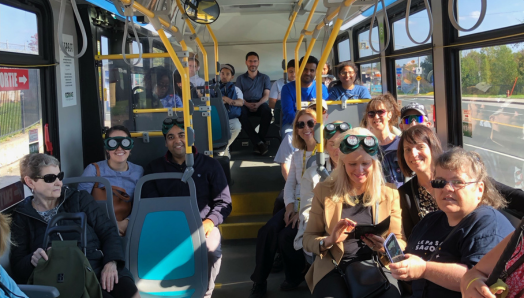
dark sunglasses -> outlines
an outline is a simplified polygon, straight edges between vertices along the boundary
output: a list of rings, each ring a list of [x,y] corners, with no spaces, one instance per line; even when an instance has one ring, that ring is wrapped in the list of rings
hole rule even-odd
[[[375,136],[352,135],[346,135],[340,144],[340,149],[343,154],[348,154],[356,150],[361,146],[369,155],[373,156],[377,154],[378,150],[378,141]]]
[[[369,118],[374,118],[376,114],[377,115],[380,117],[385,116],[383,115],[387,112],[386,111],[385,109],[380,109],[382,110],[372,111],[368,111],[367,114]]]
[[[448,181],[441,179],[436,179],[438,180],[434,180],[430,181],[431,185],[433,188],[442,189],[447,185],[449,184],[454,189],[461,189],[465,187],[470,184],[478,183],[480,181],[467,182],[460,180],[454,180]]]
[[[324,138],[328,140],[334,136],[336,134],[337,130],[342,133],[352,128],[352,126],[348,123],[344,122],[342,123],[330,123],[325,126],[324,131]]]
[[[58,180],[62,181],[64,177],[64,172],[60,172],[58,175],[52,174],[47,174],[42,177],[43,176],[37,176],[34,178],[39,179],[43,179],[45,183],[54,183],[58,177]]]
[[[408,125],[412,123],[414,121],[417,123],[423,123],[424,121],[424,115],[410,115],[402,117],[402,121],[406,124]]]
[[[134,144],[134,140],[128,137],[110,137],[104,140],[104,146],[106,150],[111,151],[115,150],[119,147],[120,147],[125,150],[130,150],[133,148]]]
[[[175,119],[171,118],[168,118],[164,119],[162,127],[162,132],[165,136],[173,126],[176,125],[182,129],[184,129],[184,123],[183,118],[177,118]]]
[[[306,126],[306,124],[309,128],[313,128],[315,126],[316,122],[313,120],[308,120],[307,122],[301,121],[300,121],[296,123],[296,128],[300,129],[304,129]]]

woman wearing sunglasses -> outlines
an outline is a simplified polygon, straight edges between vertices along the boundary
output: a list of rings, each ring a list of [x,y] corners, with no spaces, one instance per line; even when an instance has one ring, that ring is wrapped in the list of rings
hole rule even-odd
[[[128,224],[128,217],[131,213],[134,191],[137,181],[143,176],[143,167],[127,161],[134,144],[134,142],[128,129],[120,124],[109,129],[105,135],[104,146],[107,160],[94,163],[87,166],[81,177],[104,177],[111,183],[112,189],[114,206],[119,232],[121,236],[125,235]],[[103,184],[95,183],[80,183],[77,190],[84,190],[92,194],[96,200],[106,200],[105,187]]]
[[[84,212],[87,217],[87,243],[86,256],[101,285],[103,298],[122,297],[140,297],[130,272],[124,268],[125,263],[121,240],[111,222],[107,220],[107,216],[89,193],[63,187],[62,181],[64,173],[60,172],[59,161],[54,157],[44,154],[35,153],[27,155],[20,161],[20,170],[22,182],[31,189],[32,195],[16,206],[13,216],[13,221],[11,234],[12,242],[16,244],[11,247],[10,262],[12,266],[15,282],[20,283],[26,283],[41,258],[48,260],[47,247],[43,247],[44,236],[49,222],[56,214]],[[77,240],[79,236],[74,233],[61,233],[56,240]]]
[[[314,195],[307,225],[303,240],[304,249],[311,252],[320,257],[316,258],[306,276],[306,280],[314,297],[351,297],[347,282],[335,268],[333,261],[337,262],[338,268],[344,271],[355,262],[364,262],[370,260],[375,252],[382,256],[385,252],[383,246],[384,239],[380,236],[368,234],[359,239],[355,239],[354,226],[360,224],[376,224],[390,217],[390,224],[388,233],[394,233],[403,249],[405,245],[405,238],[402,231],[398,192],[392,184],[384,185],[381,167],[378,157],[379,147],[377,138],[365,128],[354,128],[340,135],[335,142],[335,146],[339,146],[340,152],[337,166],[329,178],[318,184],[314,190]],[[392,286],[380,297],[400,297],[395,280],[391,279]]]
[[[355,83],[358,77],[358,68],[353,62],[350,61],[341,63],[337,66],[339,79],[332,88],[329,89],[329,100],[342,100],[343,98],[348,99],[370,99],[371,96],[367,88]]]
[[[413,229],[406,248],[405,260],[389,265],[394,278],[405,281],[411,281],[413,297],[444,297],[448,298],[461,297],[460,288],[461,279],[468,269],[472,267],[488,252],[514,230],[512,225],[503,214],[496,210],[505,206],[507,202],[497,191],[488,177],[485,166],[477,153],[469,152],[457,147],[445,152],[436,159],[433,177],[430,183],[433,190],[434,198],[439,210],[426,215]]]
[[[363,127],[367,128],[377,137],[380,147],[381,154],[378,155],[382,165],[384,177],[387,183],[394,183],[398,189],[404,182],[404,177],[397,162],[397,150],[400,138],[393,132],[393,125],[398,122],[398,117],[400,113],[399,108],[393,96],[389,93],[374,97],[368,104],[366,108],[366,116],[362,123]]]
[[[313,191],[316,186],[320,181],[321,177],[317,170],[319,168],[315,167],[310,167],[305,171],[300,183],[300,196],[299,225],[298,231],[294,241],[294,246],[297,251],[303,249],[302,241],[304,232],[306,228],[314,194]],[[327,173],[330,173],[336,168],[340,151],[338,147],[335,145],[335,141],[340,134],[345,132],[352,128],[350,124],[342,121],[337,121],[327,124],[324,128],[324,148],[328,155],[325,166]],[[309,264],[312,264],[314,259],[311,252],[303,251]]]
[[[262,297],[266,293],[267,285],[266,281],[271,271],[278,244],[283,259],[286,279],[280,286],[281,290],[286,291],[296,289],[304,280],[304,270],[306,262],[302,250],[295,250],[293,244],[298,231],[298,225],[300,205],[300,194],[301,180],[306,168],[307,160],[316,153],[316,142],[314,138],[314,127],[316,123],[316,112],[311,108],[298,111],[293,122],[292,145],[298,150],[292,154],[290,168],[284,189],[284,202],[285,208],[276,213],[259,231],[257,236],[256,263],[255,270],[251,277],[254,283],[251,293],[250,298]]]

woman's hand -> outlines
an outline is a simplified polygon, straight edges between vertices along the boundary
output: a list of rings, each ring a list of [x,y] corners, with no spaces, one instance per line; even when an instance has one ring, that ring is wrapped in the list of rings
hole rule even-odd
[[[384,254],[385,252],[384,244],[385,240],[381,237],[373,234],[365,234],[367,235],[361,237],[361,240],[367,245],[374,251]]]
[[[287,225],[288,225],[295,214],[294,209],[294,204],[292,203],[288,204],[287,204],[285,208],[286,210],[284,216],[284,221],[287,227]]]
[[[31,263],[35,268],[37,265],[39,260],[42,258],[47,261],[48,260],[48,256],[46,252],[41,248],[38,248],[33,254],[31,258]]]
[[[286,225],[286,227],[290,224],[292,224],[292,228],[294,229],[296,225],[298,227],[299,215],[298,213],[294,213],[292,217],[291,217],[289,221]]]
[[[110,261],[112,262],[107,263],[104,267],[101,274],[101,283],[102,289],[107,290],[105,291],[110,292],[113,290],[115,282],[116,283],[118,283],[118,273],[116,263],[115,261]]]
[[[480,277],[468,282],[467,288],[462,290],[462,297],[467,298],[496,298],[496,296],[491,292],[489,288],[486,284],[487,278],[483,277]],[[503,292],[501,291],[500,291],[495,294],[500,294]]]
[[[332,234],[325,239],[325,247],[329,247],[337,243],[343,242],[347,239],[348,235],[347,233],[349,233],[353,231],[355,226],[356,226],[356,222],[353,221],[349,219],[345,218],[346,219],[341,219],[336,225],[333,230]]]
[[[129,220],[129,219],[125,218],[127,219],[125,219],[121,221],[117,221],[118,231],[119,229],[119,234],[120,236],[124,236],[126,232],[128,226]]]
[[[426,261],[415,255],[409,254],[405,254],[405,260],[395,263],[391,263],[389,266],[393,277],[396,279],[407,281],[415,280],[423,278],[426,270]]]

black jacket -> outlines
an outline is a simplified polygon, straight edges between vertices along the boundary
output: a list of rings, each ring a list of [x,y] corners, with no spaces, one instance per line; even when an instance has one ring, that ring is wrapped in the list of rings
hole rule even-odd
[[[417,177],[415,176],[398,189],[400,198],[400,203],[402,219],[402,224],[405,234],[408,239],[414,227],[422,218],[418,213],[418,209],[415,202],[420,201],[418,197],[415,200],[414,196],[418,196],[418,188],[419,186]],[[508,209],[512,210],[515,215],[524,213],[524,190],[513,188],[498,182],[492,178],[490,178],[495,187],[508,202]]]
[[[115,226],[108,220],[107,216],[88,192],[63,187],[59,203],[58,213],[68,213],[85,212],[87,219],[87,257],[98,278],[104,265],[111,261],[116,261],[119,274],[131,277],[130,272],[124,268],[125,264],[122,243]],[[11,239],[16,244],[11,246],[10,260],[15,282],[26,284],[34,268],[31,262],[32,255],[39,248],[43,248],[43,242],[47,224],[36,211],[31,202],[33,196],[27,198],[18,205],[14,211],[11,229]],[[63,240],[76,240],[80,237],[75,233],[61,233]],[[62,225],[80,224],[72,221],[65,221],[58,223]],[[61,240],[57,237],[51,237],[52,240]]]

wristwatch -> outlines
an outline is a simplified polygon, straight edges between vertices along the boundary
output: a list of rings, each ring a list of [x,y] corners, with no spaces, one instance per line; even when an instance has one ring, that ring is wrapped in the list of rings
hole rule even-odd
[[[324,239],[320,240],[320,244],[319,242],[321,249],[325,249],[328,250],[332,248],[334,246],[332,245],[329,247],[325,247],[324,244],[325,244],[324,241],[325,237]]]

